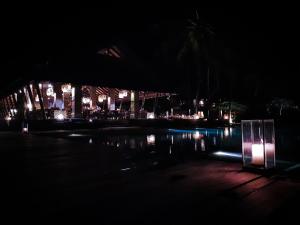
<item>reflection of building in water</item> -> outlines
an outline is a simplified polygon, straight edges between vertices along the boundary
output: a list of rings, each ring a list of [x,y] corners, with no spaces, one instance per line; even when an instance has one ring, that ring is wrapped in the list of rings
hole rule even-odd
[[[205,140],[203,139],[201,139],[201,150],[204,151],[206,150],[205,145]]]
[[[225,127],[224,132],[224,136],[227,137],[229,136],[229,128],[227,127]]]
[[[136,147],[136,142],[134,138],[131,138],[129,141],[129,146],[131,149],[135,149]]]
[[[213,145],[215,145],[216,147],[217,143],[217,139],[214,135],[213,140]]]
[[[155,135],[147,135],[147,144],[150,145],[155,145]]]
[[[197,151],[198,149],[198,145],[197,141],[195,141],[194,146],[194,150]]]
[[[195,131],[197,132],[193,133],[193,137],[196,141],[197,140],[201,138],[201,136],[199,131]]]

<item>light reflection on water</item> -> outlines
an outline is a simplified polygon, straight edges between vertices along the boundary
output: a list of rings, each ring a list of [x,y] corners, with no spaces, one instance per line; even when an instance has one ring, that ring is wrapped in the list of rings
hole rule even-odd
[[[239,129],[232,128],[200,129],[182,130],[177,129],[159,130],[153,130],[149,131],[141,130],[131,133],[125,130],[120,132],[110,133],[103,132],[99,134],[83,134],[68,135],[72,140],[87,141],[92,148],[106,152],[114,152],[114,154],[119,154],[122,161],[119,171],[128,173],[140,168],[158,168],[162,166],[166,166],[181,163],[187,160],[193,160],[205,156],[210,155],[214,152],[222,150],[223,151],[231,151],[240,152],[241,148],[240,132]]]
[[[86,133],[74,133],[66,137],[72,140],[77,140],[81,142],[88,143],[88,146],[96,151],[101,151],[105,157],[111,157],[110,154],[114,153],[113,157],[117,157],[121,162],[119,170],[126,168],[132,168],[129,170],[121,170],[124,172],[131,172],[141,168],[158,168],[184,162],[187,160],[195,160],[209,156],[231,157],[240,160],[242,160],[234,154],[241,154],[241,132],[240,128],[225,127],[221,128],[205,129],[201,128],[191,129],[184,129],[150,130],[144,129],[129,130],[123,129],[116,132],[107,133],[107,131]],[[296,155],[298,151],[294,151],[288,141],[287,136],[281,135],[281,133],[277,133],[276,146],[276,158],[282,160],[297,161],[300,157]],[[213,153],[220,152],[217,154]]]

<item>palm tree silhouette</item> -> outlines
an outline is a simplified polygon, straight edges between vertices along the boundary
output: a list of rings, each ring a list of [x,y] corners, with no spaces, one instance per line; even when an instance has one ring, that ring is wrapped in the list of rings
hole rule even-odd
[[[210,82],[211,70],[212,58],[211,45],[213,41],[215,34],[212,27],[208,24],[203,23],[200,19],[198,12],[196,11],[193,19],[188,19],[188,24],[186,28],[185,40],[182,47],[179,51],[177,57],[178,61],[184,65],[186,69],[190,72],[189,77],[191,84],[196,85],[195,106],[195,111],[198,112],[198,107],[200,94],[208,99],[210,98]]]

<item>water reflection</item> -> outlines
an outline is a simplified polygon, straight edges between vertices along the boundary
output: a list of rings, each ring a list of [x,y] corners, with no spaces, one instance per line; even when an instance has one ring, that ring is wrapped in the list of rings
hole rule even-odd
[[[241,150],[241,143],[239,131],[234,128],[226,128],[210,129],[202,129],[202,128],[187,130],[167,129],[169,130],[157,130],[149,132],[141,130],[131,133],[125,130],[121,132],[107,134],[104,132],[100,135],[74,134],[68,136],[74,140],[81,140],[85,138],[91,148],[93,148],[97,151],[103,150],[108,157],[113,157],[108,154],[116,154],[115,157],[122,162],[119,168],[119,171],[132,171],[143,168],[155,168],[163,166],[168,166],[182,162],[183,162],[189,159],[192,160],[206,155],[210,155],[217,151],[240,152]]]
[[[155,145],[155,135],[151,134],[152,135],[147,135],[147,144],[150,145]]]

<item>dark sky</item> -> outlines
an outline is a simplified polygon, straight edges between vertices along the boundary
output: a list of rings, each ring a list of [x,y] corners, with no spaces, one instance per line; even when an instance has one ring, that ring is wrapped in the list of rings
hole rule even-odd
[[[151,52],[160,39],[155,33],[163,32],[162,26],[167,36],[169,30],[174,30],[186,22],[187,18],[193,17],[194,9],[143,9],[139,10],[135,9],[129,10],[107,8],[68,10],[64,9],[60,10],[48,8],[42,8],[31,10],[2,10],[0,19],[1,35],[1,78],[0,88],[5,87],[5,83],[20,77],[25,78],[28,74],[24,71],[30,71],[31,65],[56,62],[61,64],[70,62],[76,57],[91,54],[108,43],[117,42],[127,42],[132,49],[137,49],[138,55],[151,65]],[[251,73],[264,77],[264,80],[270,80],[270,85],[275,85],[272,90],[275,95],[297,98],[297,79],[299,72],[298,54],[300,49],[298,29],[299,25],[299,19],[296,11],[291,9],[238,9],[212,8],[198,8],[199,15],[203,21],[212,25],[215,29],[218,39],[224,47],[229,49],[237,60],[240,76]],[[138,52],[142,45],[143,51]]]

